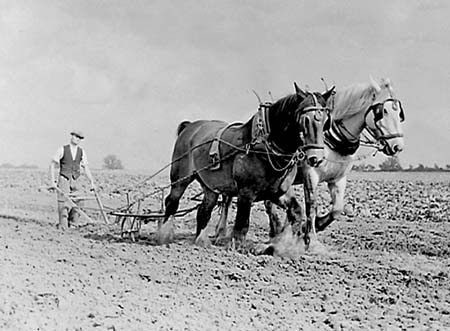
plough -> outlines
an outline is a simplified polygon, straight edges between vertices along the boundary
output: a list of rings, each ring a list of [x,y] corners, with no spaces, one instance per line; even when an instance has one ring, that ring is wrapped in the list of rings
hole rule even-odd
[[[60,193],[64,197],[71,207],[77,207],[80,214],[87,220],[91,223],[96,223],[78,206],[77,202],[80,201],[95,199],[97,202],[103,220],[105,224],[109,225],[110,223],[108,219],[107,214],[104,207],[99,195],[96,189],[93,189],[94,197],[88,196],[81,196],[77,194],[67,194],[58,187],[52,187],[47,186],[45,187],[39,187],[39,192],[42,188],[49,191],[54,190]]]
[[[116,217],[115,223],[120,224],[122,237],[128,236],[132,241],[136,241],[139,235],[143,223],[146,224],[150,222],[160,222],[165,216],[164,200],[165,192],[165,188],[160,188],[160,206],[159,210],[154,211],[147,209],[148,210],[142,208],[142,202],[147,197],[140,198],[135,201],[131,202],[129,193],[127,193],[127,206],[123,207],[116,211],[109,212],[109,214]],[[194,206],[183,209],[177,211],[174,216],[182,217],[196,210],[200,206],[201,196],[204,193],[199,193],[189,199],[192,201],[200,202]]]
[[[130,196],[130,192],[126,192],[126,206],[116,209],[104,206],[97,190],[93,190],[93,195],[85,194],[86,195],[72,194],[67,194],[57,187],[51,187],[46,186],[38,188],[48,190],[54,190],[58,192],[64,197],[71,207],[77,207],[81,215],[90,223],[98,223],[91,218],[83,209],[87,209],[89,207],[80,207],[77,202],[88,200],[96,200],[103,221],[105,225],[120,224],[122,238],[128,236],[132,241],[136,241],[139,235],[143,223],[146,224],[153,221],[153,222],[162,220],[165,215],[164,199],[165,193],[165,188],[157,188],[155,192],[131,201]],[[191,198],[189,200],[199,202],[194,206],[182,209],[177,211],[174,216],[181,217],[186,215],[198,209],[202,200],[202,191]],[[159,203],[159,210],[143,209],[142,207],[143,201],[148,197],[156,195],[155,193],[160,192]],[[115,216],[115,221],[111,222],[107,216]],[[219,206],[222,204],[219,200]],[[98,208],[89,208],[96,210]]]

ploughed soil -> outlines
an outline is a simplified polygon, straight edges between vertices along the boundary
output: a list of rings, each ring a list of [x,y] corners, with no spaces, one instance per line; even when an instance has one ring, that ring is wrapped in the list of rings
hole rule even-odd
[[[318,236],[327,250],[322,254],[306,252],[295,258],[261,256],[231,249],[225,244],[203,248],[193,244],[195,229],[195,212],[176,218],[175,240],[171,245],[158,246],[155,241],[156,223],[151,221],[143,225],[138,239],[134,242],[120,234],[120,227],[110,215],[111,225],[103,225],[95,200],[87,200],[85,210],[96,223],[64,232],[56,228],[57,219],[55,195],[43,189],[47,176],[44,170],[0,170],[0,330],[359,330],[450,330],[450,174],[394,173],[351,173],[346,193],[346,214],[341,222],[333,224]],[[149,195],[169,182],[163,178],[149,180],[148,174],[142,173],[96,171],[94,175],[99,183],[99,193],[106,208],[115,210],[126,204],[126,191],[131,201],[140,195]],[[252,210],[248,242],[256,245],[268,241],[268,222],[261,203],[256,203]],[[159,210],[159,193],[146,198],[141,211]],[[198,203],[190,199],[200,192],[195,184],[185,195],[180,208],[188,208]],[[329,199],[325,186],[321,186],[321,209],[328,207]],[[212,233],[219,216],[216,210],[209,225]],[[229,224],[231,229],[235,211],[233,207]],[[93,197],[86,188],[83,195]]]

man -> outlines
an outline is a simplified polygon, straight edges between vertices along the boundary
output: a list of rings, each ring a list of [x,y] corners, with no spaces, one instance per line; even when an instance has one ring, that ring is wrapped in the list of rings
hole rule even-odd
[[[57,190],[57,195],[59,222],[58,227],[65,230],[69,227],[75,227],[80,224],[79,217],[80,217],[79,206],[74,208],[66,198],[78,190],[77,181],[81,174],[81,168],[84,168],[85,173],[90,181],[91,189],[95,189],[94,179],[88,166],[87,157],[85,152],[79,145],[80,141],[84,139],[84,135],[80,130],[75,130],[70,133],[71,135],[70,143],[59,148],[51,161],[49,169],[51,183],[50,188],[54,190],[57,186],[64,194]],[[59,177],[57,182],[55,179],[55,169],[59,166]]]

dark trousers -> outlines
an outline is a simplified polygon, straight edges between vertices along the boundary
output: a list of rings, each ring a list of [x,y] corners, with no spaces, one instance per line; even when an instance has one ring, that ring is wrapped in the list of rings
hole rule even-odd
[[[77,207],[73,207],[73,206],[61,192],[57,192],[58,211],[59,219],[59,227],[62,229],[66,229],[71,226],[75,226],[79,221],[80,214],[79,211],[79,207],[81,207],[81,201],[74,199],[74,195],[78,191],[77,182],[74,178],[68,179],[62,176],[59,176],[58,187],[66,196],[71,198],[77,205]]]

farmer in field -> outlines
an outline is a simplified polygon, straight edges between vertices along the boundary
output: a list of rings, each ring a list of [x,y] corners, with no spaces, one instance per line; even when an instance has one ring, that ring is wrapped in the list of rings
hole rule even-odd
[[[57,195],[59,222],[58,227],[64,230],[69,227],[75,227],[81,225],[79,208],[72,205],[67,198],[78,190],[77,186],[77,182],[81,174],[81,168],[84,168],[85,173],[90,181],[91,188],[95,189],[94,179],[88,166],[87,157],[83,148],[79,146],[80,141],[84,139],[84,135],[81,131],[75,130],[70,133],[71,137],[69,144],[60,147],[51,161],[49,169],[51,182],[50,187],[51,190],[57,190]],[[57,181],[55,179],[55,171],[59,167],[59,177]]]

